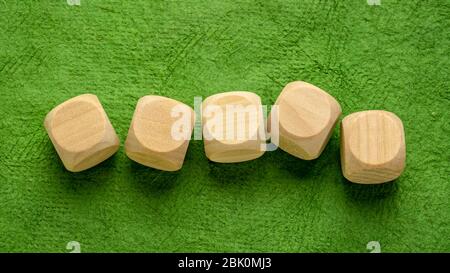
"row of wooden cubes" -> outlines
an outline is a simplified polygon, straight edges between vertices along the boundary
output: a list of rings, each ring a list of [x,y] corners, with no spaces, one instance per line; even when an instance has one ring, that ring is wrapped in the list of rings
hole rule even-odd
[[[216,94],[205,99],[201,105],[201,131],[206,155],[211,161],[223,163],[234,163],[255,159],[263,155],[265,151],[278,147],[292,155],[304,160],[312,160],[318,158],[326,146],[341,115],[341,108],[336,99],[326,92],[311,84],[301,81],[289,83],[280,93],[266,121],[260,97],[252,92],[236,91]],[[341,121],[341,163],[343,174],[351,182],[369,184],[386,182],[396,179],[403,171],[405,164],[405,142],[402,121],[394,113],[378,110],[369,110],[348,115]],[[133,116],[125,144],[125,150],[128,157],[141,164],[154,168],[167,171],[178,171],[182,166],[196,120],[194,110],[188,106],[171,98],[150,95],[142,97],[138,102]],[[76,172],[90,168],[105,160],[118,150],[120,142],[99,100],[95,95],[85,94],[70,99],[54,108],[47,116],[44,125],[64,165],[68,170]]]

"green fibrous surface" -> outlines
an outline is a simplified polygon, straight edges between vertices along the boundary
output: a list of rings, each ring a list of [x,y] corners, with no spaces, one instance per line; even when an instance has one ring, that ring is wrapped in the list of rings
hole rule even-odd
[[[368,252],[367,242],[379,241],[382,252],[450,252],[450,141],[450,60],[450,2],[446,0],[381,0],[379,5],[368,5],[367,1],[107,1],[81,0],[81,6],[69,6],[66,1],[1,1],[0,9],[0,252],[68,252],[66,245],[70,240],[79,242],[83,252]],[[327,91],[340,102],[344,115],[363,110],[376,109],[392,111],[403,120],[406,135],[407,165],[402,176],[393,183],[370,186],[353,184],[343,178],[340,167],[339,146],[339,127],[335,129],[330,141],[320,158],[313,161],[302,161],[280,150],[268,152],[259,159],[239,164],[219,164],[207,161],[201,140],[191,140],[182,170],[174,173],[164,172],[138,165],[126,157],[123,145],[137,100],[142,96],[151,94],[167,96],[193,106],[194,96],[205,97],[223,91],[243,90],[256,92],[267,106],[273,104],[284,85],[295,80],[307,81]],[[64,169],[43,126],[44,117],[52,108],[65,100],[84,92],[98,95],[123,144],[116,156],[82,173],[70,173]]]

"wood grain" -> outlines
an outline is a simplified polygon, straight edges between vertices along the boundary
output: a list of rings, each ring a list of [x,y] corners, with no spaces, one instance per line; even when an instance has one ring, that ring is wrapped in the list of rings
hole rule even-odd
[[[194,112],[190,107],[173,99],[160,96],[144,96],[138,101],[129,130],[125,145],[126,154],[131,159],[143,165],[157,169],[168,171],[175,171],[181,169],[189,143],[189,139],[193,128],[194,120]],[[176,139],[172,134],[172,128],[178,119],[177,117],[172,115],[172,110],[178,107],[190,115],[186,130],[188,130],[188,134],[187,139]]]
[[[278,97],[275,103],[279,109],[279,147],[283,150],[296,157],[306,160],[312,160],[319,157],[328,142],[341,113],[341,108],[339,104],[331,95],[319,88],[311,84],[300,81],[288,83]],[[271,128],[271,120],[269,117],[267,127]]]
[[[44,125],[51,140],[58,154],[67,170],[74,172],[82,171],[92,167],[107,159],[117,151],[119,147],[119,140],[100,102],[96,96],[91,94],[84,94],[68,100],[57,106],[46,115]]]
[[[265,141],[264,133],[260,133],[261,126],[264,126],[260,97],[254,93],[242,91],[234,91],[216,94],[205,99],[202,105],[202,117],[204,145],[206,155],[211,161],[223,163],[228,163],[241,162],[255,159],[263,155],[264,151],[260,147]],[[222,121],[220,125],[209,128],[207,124],[213,119],[217,117],[212,112],[210,116],[207,107],[216,107],[221,114]],[[244,118],[240,119],[235,115],[230,115],[230,107],[240,107],[248,109],[255,109],[254,115],[244,113]],[[234,127],[235,133],[228,135],[227,128],[232,128],[228,126]],[[240,137],[238,134],[239,130],[243,133]],[[207,135],[211,135],[211,139],[208,139]]]
[[[348,180],[356,183],[371,184],[382,183],[394,180],[401,175],[405,166],[405,159],[406,155],[404,133],[402,121],[394,114],[390,112],[378,110],[372,110],[354,113],[344,118],[341,124],[341,162],[343,174]]]

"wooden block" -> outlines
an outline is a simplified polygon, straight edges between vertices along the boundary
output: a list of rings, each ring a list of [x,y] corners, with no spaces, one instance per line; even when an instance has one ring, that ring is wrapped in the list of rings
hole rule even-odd
[[[401,121],[395,114],[385,111],[372,110],[354,113],[345,117],[342,121],[341,126],[341,163],[343,174],[348,180],[355,183],[368,184],[374,184],[387,182],[395,179],[400,176],[405,166],[405,142],[403,125]]]
[[[84,94],[68,100],[57,106],[46,115],[44,125],[51,140],[66,169],[73,172],[83,171],[96,165],[113,155],[118,149],[120,144],[119,139],[106,114],[100,102],[96,96],[91,94]]]
[[[131,123],[125,145],[126,153],[129,158],[143,165],[157,169],[167,171],[175,171],[181,169],[189,143],[192,132],[195,117],[192,108],[178,101],[165,97],[164,96],[145,96],[139,99]],[[176,128],[181,128],[180,131],[174,130]],[[185,116],[180,116],[182,111]]]
[[[205,99],[202,105],[202,112],[203,134],[205,152],[208,159],[215,162],[226,163],[241,162],[255,159],[263,155],[264,151],[261,146],[265,141],[264,126],[262,109],[260,97],[254,93],[242,91],[235,91],[216,94]]]
[[[338,102],[329,94],[314,85],[305,82],[298,81],[287,84],[280,94],[275,103],[278,107],[279,131],[279,147],[290,154],[299,158],[306,160],[311,160],[319,157],[328,142],[341,113],[341,108]],[[271,117],[268,120],[268,128],[271,129]]]

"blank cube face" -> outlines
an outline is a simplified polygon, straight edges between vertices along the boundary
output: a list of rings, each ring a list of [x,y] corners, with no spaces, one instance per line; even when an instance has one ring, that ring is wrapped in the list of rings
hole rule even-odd
[[[170,171],[174,171],[179,170],[182,166],[192,132],[194,121],[194,113],[192,109],[185,104],[169,98],[158,96],[145,96],[138,101],[129,131],[125,145],[126,153],[129,158],[143,165],[161,170]]]
[[[395,179],[400,176],[405,166],[405,143],[403,125],[400,119],[394,114],[390,112],[373,110],[354,113],[344,118],[341,124],[341,163],[343,174],[349,181],[357,183],[368,184],[374,184],[387,182]]]
[[[51,140],[56,150],[64,165],[69,171],[76,172],[82,171],[98,164],[113,155],[119,149],[119,140],[98,98],[94,95],[89,94],[85,94],[70,99],[59,105],[47,114],[44,125]]]
[[[225,163],[242,162],[258,158],[264,154],[262,147],[265,142],[263,115],[261,101],[258,95],[250,92],[238,91],[215,94],[207,98],[202,105],[202,117],[204,146],[206,155],[211,161]]]
[[[318,158],[328,142],[341,113],[341,108],[338,102],[330,95],[316,86],[305,82],[297,81],[288,84],[282,91],[274,105],[278,105],[279,133],[279,147],[292,155],[305,160],[310,160]],[[268,127],[271,128],[269,119]]]

